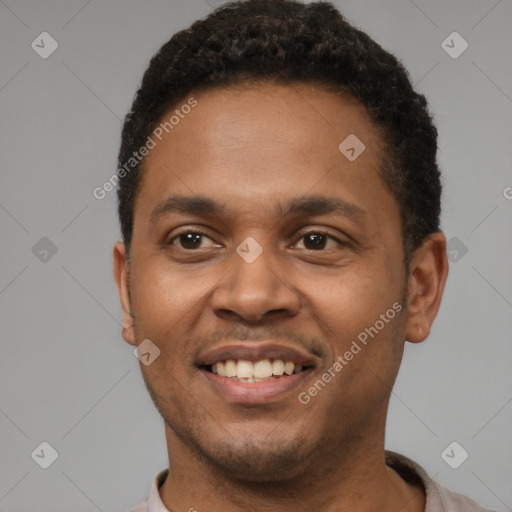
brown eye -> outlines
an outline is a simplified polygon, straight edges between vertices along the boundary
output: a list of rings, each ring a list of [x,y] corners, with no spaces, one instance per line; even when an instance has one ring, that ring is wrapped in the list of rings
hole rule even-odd
[[[201,246],[202,239],[205,238],[210,239],[205,234],[195,231],[185,231],[180,233],[171,239],[169,242],[170,245],[176,246],[174,242],[177,241],[182,245],[176,247],[187,250],[191,250],[203,248]]]
[[[345,245],[340,240],[333,236],[328,233],[311,231],[311,232],[302,235],[300,240],[304,240],[304,245],[305,249],[310,250],[317,250],[315,251],[332,248],[327,246],[329,240],[333,240],[339,245]]]

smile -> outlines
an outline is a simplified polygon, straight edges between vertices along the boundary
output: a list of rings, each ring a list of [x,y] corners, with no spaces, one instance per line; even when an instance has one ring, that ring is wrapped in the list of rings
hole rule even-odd
[[[297,364],[292,361],[284,361],[281,359],[263,359],[256,361],[227,359],[228,360],[215,363],[206,367],[206,370],[221,377],[225,377],[240,382],[252,383],[265,382],[282,378],[302,372],[306,367],[300,364]]]
[[[283,400],[299,391],[318,364],[319,358],[301,347],[275,343],[271,340],[259,342],[244,342],[236,341],[212,348],[198,356],[196,364],[211,389],[225,401],[236,404],[267,404]]]

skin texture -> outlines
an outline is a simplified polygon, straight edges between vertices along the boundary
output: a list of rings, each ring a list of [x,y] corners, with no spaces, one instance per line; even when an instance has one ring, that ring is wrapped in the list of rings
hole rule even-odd
[[[119,241],[114,248],[114,273],[124,317],[123,339],[134,346],[148,337],[162,352],[150,366],[140,365],[146,386],[164,420],[169,460],[169,475],[159,492],[169,510],[302,510],[419,511],[425,509],[423,491],[406,483],[384,463],[384,430],[389,398],[400,364],[405,340],[419,343],[427,337],[439,307],[447,275],[446,240],[441,232],[431,235],[414,254],[406,276],[398,204],[378,174],[382,143],[380,133],[359,104],[316,86],[267,84],[195,93],[198,104],[146,157],[143,183],[136,202],[130,264],[125,261],[125,245]],[[309,355],[315,366],[304,381],[275,401],[250,405],[231,402],[210,383],[196,363],[207,350],[240,340],[258,345],[265,339],[296,348]],[[351,345],[359,334],[378,320],[396,302],[403,307],[307,405],[296,398],[313,385]],[[277,204],[302,196],[336,197],[363,209],[359,222],[340,214],[282,216],[276,209]],[[157,205],[172,194],[206,196],[226,206],[224,214],[214,217],[169,213],[152,224],[149,217]],[[352,163],[337,148],[349,134],[355,134],[367,147]],[[263,248],[260,256],[249,264],[235,250],[249,235]],[[328,238],[316,248],[304,235],[325,232],[343,242]],[[193,245],[175,236],[182,231],[205,233]]]

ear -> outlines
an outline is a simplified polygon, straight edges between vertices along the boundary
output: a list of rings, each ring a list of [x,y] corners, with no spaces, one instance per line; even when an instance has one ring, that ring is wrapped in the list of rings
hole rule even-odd
[[[448,262],[446,248],[446,236],[441,232],[437,232],[428,236],[424,242],[413,254],[409,268],[408,285],[408,320],[406,336],[407,341],[415,343],[424,341],[428,336],[439,309],[448,273]]]
[[[136,345],[133,323],[133,318],[131,315],[131,307],[129,275],[129,262],[126,261],[126,247],[123,242],[119,241],[114,245],[113,254],[113,264],[114,276],[119,296],[123,317],[123,326],[122,335],[124,340],[131,345]]]

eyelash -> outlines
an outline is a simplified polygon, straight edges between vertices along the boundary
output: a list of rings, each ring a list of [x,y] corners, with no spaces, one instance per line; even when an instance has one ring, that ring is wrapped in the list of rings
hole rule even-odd
[[[314,230],[310,230],[301,234],[298,238],[297,241],[302,239],[308,235],[313,234],[318,234],[323,235],[337,242],[341,246],[349,246],[348,242],[344,242],[329,232],[327,231]],[[185,234],[191,233],[202,236],[206,237],[213,241],[207,234],[197,230],[190,229],[186,229],[182,231],[177,233],[170,239],[165,243],[165,246],[173,246],[172,242],[176,239]],[[193,252],[199,249],[187,249],[176,247],[177,248],[189,252]],[[327,250],[325,249],[315,251],[311,249],[305,249],[315,252],[321,252]]]

